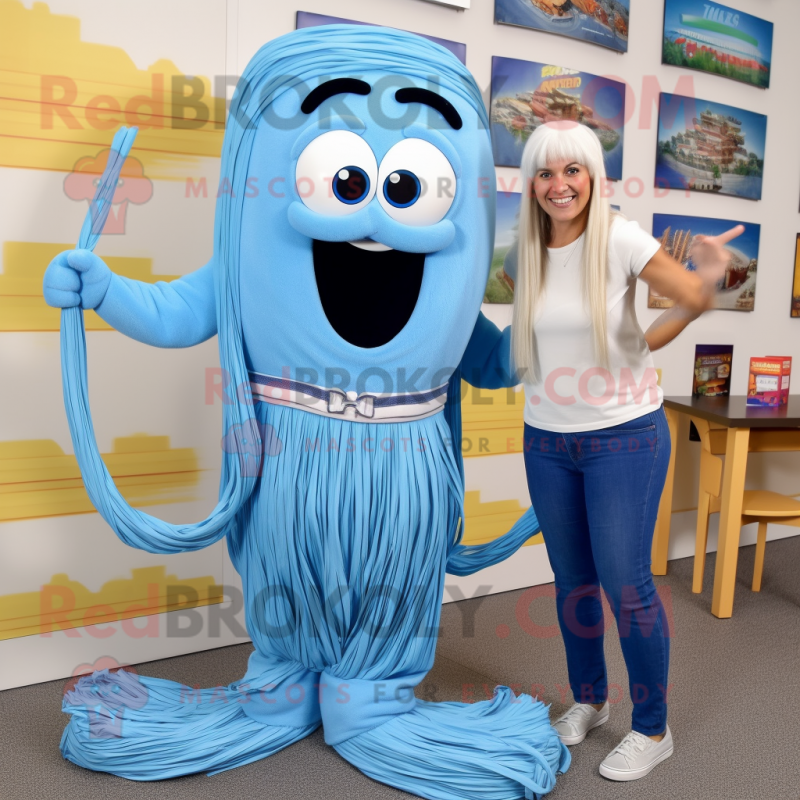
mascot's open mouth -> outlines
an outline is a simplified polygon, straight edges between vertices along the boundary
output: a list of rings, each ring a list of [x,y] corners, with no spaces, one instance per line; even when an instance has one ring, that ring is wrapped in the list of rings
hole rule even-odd
[[[393,339],[403,328],[411,317],[419,295],[424,270],[425,254],[410,253],[391,249],[382,250],[368,249],[345,242],[332,242],[313,240],[314,271],[320,299],[327,319],[338,335],[353,345],[365,348],[379,347]]]

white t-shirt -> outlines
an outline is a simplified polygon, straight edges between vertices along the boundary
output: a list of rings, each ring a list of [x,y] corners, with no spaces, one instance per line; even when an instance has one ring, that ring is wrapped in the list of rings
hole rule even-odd
[[[660,243],[642,230],[636,222],[617,217],[613,220],[609,238],[607,289],[608,370],[600,367],[595,356],[591,316],[583,298],[582,260],[585,235],[563,248],[548,248],[549,260],[544,294],[535,312],[534,323],[540,369],[540,381],[523,385],[526,397],[523,420],[531,426],[554,432],[570,432],[601,429],[623,423],[660,408],[663,398],[650,352],[636,318],[634,305],[637,277],[659,248]],[[505,269],[516,280],[514,259],[509,259]]]

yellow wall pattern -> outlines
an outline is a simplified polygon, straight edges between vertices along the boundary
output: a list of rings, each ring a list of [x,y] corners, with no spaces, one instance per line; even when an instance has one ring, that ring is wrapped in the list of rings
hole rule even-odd
[[[53,170],[70,172],[79,159],[109,145],[112,134],[120,125],[137,125],[140,130],[132,153],[143,165],[150,179],[185,180],[202,157],[220,157],[225,117],[224,98],[214,98],[210,79],[202,77],[187,78],[173,62],[163,58],[144,70],[138,69],[124,50],[110,45],[82,42],[79,18],[53,14],[45,3],[37,2],[28,10],[17,0],[0,0],[0,166]]]
[[[91,512],[95,511],[84,488],[77,462],[73,455],[66,455],[56,442],[50,440],[0,441],[0,521],[6,521]],[[171,449],[168,436],[137,435],[115,439],[112,452],[101,456],[124,498],[134,507],[193,501],[198,499],[189,489],[199,483],[200,469],[196,452],[189,448]]]
[[[517,500],[507,500],[488,502],[480,502],[480,491],[466,491],[465,496],[464,508],[465,518],[465,525],[462,543],[466,545],[477,545],[486,543],[495,539],[507,532],[526,511]],[[525,546],[544,543],[541,532],[530,539]]]
[[[190,607],[220,603],[223,599],[223,587],[216,585],[212,576],[184,579],[167,574],[164,565],[130,570],[132,578],[107,581],[98,592],[92,592],[80,583],[72,580],[65,574],[54,575],[50,582],[37,591],[0,596],[0,640],[75,628],[127,619]],[[148,634],[132,627],[125,633],[141,637]],[[92,631],[96,638],[107,636],[109,628],[106,632]]]
[[[499,455],[522,451],[524,392],[504,389],[496,390],[479,390],[462,382],[462,451],[465,458]]]

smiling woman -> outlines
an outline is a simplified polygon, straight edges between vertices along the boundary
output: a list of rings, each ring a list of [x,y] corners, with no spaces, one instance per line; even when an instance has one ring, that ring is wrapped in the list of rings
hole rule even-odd
[[[602,149],[596,136],[586,127],[573,122],[544,124],[530,140],[523,151],[522,166],[524,182],[532,190],[523,194],[520,218],[529,220],[528,225],[520,225],[519,276],[513,279],[521,284],[515,295],[513,347],[515,362],[530,371],[534,377],[542,375],[536,355],[535,334],[528,335],[534,328],[533,315],[544,288],[548,259],[548,248],[558,249],[579,241],[585,232],[590,244],[584,250],[585,269],[577,273],[590,315],[595,346],[601,364],[607,363],[606,280],[606,257],[611,217],[610,207],[600,191],[592,191],[593,185],[600,186],[606,177]]]
[[[538,170],[534,176],[533,190],[538,202],[545,212],[555,221],[565,223],[574,222],[574,225],[584,226],[588,212],[588,204],[591,194],[591,177],[587,168],[576,162],[565,159],[549,163],[547,168]],[[567,234],[571,226],[554,225],[552,247],[560,246],[557,242],[559,235]]]
[[[510,360],[525,384],[525,466],[532,503],[539,518],[556,586],[556,608],[565,646],[575,706],[553,724],[563,744],[574,745],[609,718],[608,689],[603,644],[601,585],[617,620],[634,703],[632,730],[599,766],[602,776],[623,782],[643,777],[674,752],[666,707],[669,649],[668,624],[650,572],[650,550],[658,505],[669,459],[670,443],[650,348],[665,344],[710,304],[725,256],[721,244],[741,231],[702,241],[697,250],[698,274],[691,275],[662,251],[659,242],[612,210],[600,189],[606,177],[601,144],[590,128],[574,123],[548,123],[539,127],[527,142],[522,158],[523,185],[518,247],[512,247],[504,268],[515,282],[513,326],[502,334],[481,317],[462,363],[465,377],[476,385],[494,389],[513,382]],[[658,324],[645,335],[636,321],[634,298],[637,277],[675,298],[682,315]]]

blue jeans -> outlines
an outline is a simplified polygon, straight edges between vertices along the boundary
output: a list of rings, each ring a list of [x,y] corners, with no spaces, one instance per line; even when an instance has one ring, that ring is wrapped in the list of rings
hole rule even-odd
[[[555,576],[557,614],[566,649],[570,684],[576,702],[603,703],[609,695],[603,645],[604,622],[600,586],[604,591],[616,619],[633,702],[632,729],[647,735],[659,735],[666,729],[666,703],[669,650],[669,624],[651,575],[651,546],[660,497],[666,478],[671,442],[663,408],[617,426],[580,433],[554,433],[525,425],[524,442],[526,473],[533,506],[541,525],[550,563]]]

